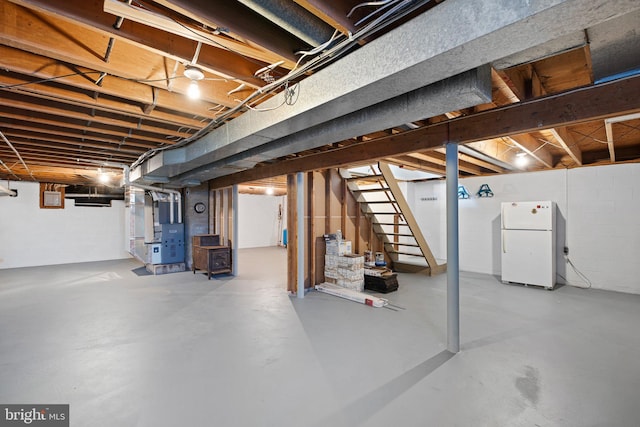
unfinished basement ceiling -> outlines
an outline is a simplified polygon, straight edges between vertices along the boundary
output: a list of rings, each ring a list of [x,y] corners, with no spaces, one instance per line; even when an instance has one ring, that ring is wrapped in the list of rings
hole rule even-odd
[[[480,6],[468,0],[388,2],[385,6],[349,1],[232,1],[215,3],[183,0],[117,1],[0,0],[0,179],[95,185],[100,165],[134,165],[134,179],[182,187],[213,179],[219,185],[251,181],[301,170],[362,163],[381,158],[404,168],[444,175],[443,129],[461,137],[460,174],[467,176],[640,161],[639,32],[640,3],[630,0],[612,2],[556,0],[543,7],[536,2],[491,0]],[[567,94],[565,110],[535,126],[539,111],[537,101]],[[184,74],[189,65],[202,70],[199,101],[186,97],[191,81]],[[472,82],[481,90],[465,91],[470,83],[460,73],[484,73],[485,81]],[[450,85],[450,98],[433,95],[433,84]],[[378,102],[384,102],[386,114],[373,116]],[[380,17],[374,32],[362,29]],[[521,152],[529,164],[517,164]],[[401,109],[411,101],[420,107]],[[500,126],[484,126],[507,118]],[[606,83],[608,90],[595,92]]]

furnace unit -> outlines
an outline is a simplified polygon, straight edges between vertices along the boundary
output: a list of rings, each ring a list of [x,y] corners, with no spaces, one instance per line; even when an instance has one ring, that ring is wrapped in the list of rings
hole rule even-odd
[[[147,249],[147,263],[155,265],[158,264],[170,264],[183,263],[185,259],[184,228],[184,224],[180,222],[170,222],[176,219],[181,220],[177,203],[172,203],[166,199],[172,195],[161,194],[153,192],[145,198],[146,216],[145,214],[146,227],[145,238]]]

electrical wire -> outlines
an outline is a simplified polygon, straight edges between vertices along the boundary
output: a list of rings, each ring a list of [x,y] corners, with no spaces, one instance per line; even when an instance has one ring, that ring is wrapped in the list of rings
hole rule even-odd
[[[575,129],[572,129],[572,131],[582,136],[583,138],[581,139],[590,139],[596,142],[604,144],[608,144],[609,142],[608,141],[604,141],[594,137],[591,135],[583,133]],[[598,131],[604,127],[604,124],[593,131],[594,134],[597,130]],[[580,141],[576,142],[577,143]]]
[[[161,151],[179,148],[193,141],[210,132],[219,125],[223,123],[234,114],[238,112],[248,104],[280,88],[309,71],[315,70],[328,63],[334,61],[352,48],[360,40],[382,29],[432,0],[422,0],[420,1],[407,1],[400,3],[353,34],[326,50],[296,69],[270,84],[258,89],[246,98],[243,102],[228,110],[218,118],[212,119],[209,125],[187,138],[171,146],[153,149],[144,153],[132,164],[132,168],[137,166],[150,157]]]
[[[257,108],[247,104],[243,105],[247,108],[252,111],[261,112],[272,111],[277,109],[280,108],[286,104],[286,100],[283,100],[282,103],[274,107],[268,108]],[[238,99],[235,99],[234,101],[242,103],[242,100]]]
[[[183,79],[188,79],[188,77],[181,75],[175,75],[177,76],[168,77],[153,79],[145,79],[123,78],[126,80],[141,83],[151,83],[164,81],[171,80]],[[198,81],[222,81],[227,82],[230,80],[225,78],[221,77],[219,78],[204,78]]]
[[[0,138],[2,138],[5,142],[14,152],[24,167],[31,177],[31,178],[35,180],[35,176],[34,178],[32,171],[29,168],[20,154],[10,141],[9,141],[6,137],[0,130]]]
[[[284,97],[282,102],[277,106],[269,108],[257,108],[248,104],[244,105],[249,109],[253,111],[259,112],[272,111],[280,108],[285,105],[293,105],[296,103],[299,96],[299,92],[294,89],[300,85],[298,83],[291,88],[286,88],[284,92]],[[242,100],[236,99],[234,100],[238,102],[242,102]]]
[[[391,2],[394,2],[398,0],[380,0],[382,1],[377,1],[365,2],[358,4],[352,8],[348,14],[346,15],[349,19],[356,9],[367,6],[385,6]]]
[[[358,37],[363,37],[384,27],[384,25],[378,27],[381,21],[400,9],[396,7],[361,30],[355,36],[350,34],[344,42],[348,42],[346,46],[342,46],[343,51],[332,49],[325,57],[316,58],[298,69],[302,58],[320,53],[339,37],[337,29],[328,41],[309,51],[301,51],[302,56],[291,71],[282,78],[256,91],[250,96],[242,101],[240,105],[225,112],[221,117],[217,117],[211,121],[209,125],[199,131],[193,136],[181,141],[185,144],[201,134],[203,130],[210,131],[212,126],[223,122],[242,107],[252,101],[259,101],[267,94],[277,89],[291,80],[300,76],[306,72],[320,67],[328,62],[328,58],[334,60],[350,48]],[[86,71],[73,73],[11,85],[0,86],[0,89],[10,89],[29,85],[49,82],[69,77],[104,73],[100,71]],[[247,59],[257,64],[261,64],[260,62],[239,52],[233,50],[211,38],[206,38],[212,43],[222,48]],[[123,78],[127,80],[142,83],[148,83],[178,79],[185,76],[175,76],[158,79],[143,79]],[[285,95],[285,104],[293,106],[292,98],[295,91]],[[186,25],[173,18],[175,22],[196,35],[202,36]],[[150,150],[148,155],[143,154],[141,157],[147,158],[151,155],[155,154],[156,150]],[[228,81],[228,79],[220,78],[209,78],[205,80]],[[268,111],[273,109],[259,109],[249,106],[248,108],[258,111]],[[147,7],[138,2],[134,2],[141,8],[150,11]],[[166,147],[160,149],[178,148],[176,144]],[[217,111],[215,115],[219,115],[221,111]],[[134,165],[139,164],[138,160]]]
[[[240,52],[233,49],[219,42],[213,38],[204,35],[195,31],[195,30],[184,23],[173,17],[168,17],[174,22],[193,34],[199,38],[203,38],[210,42],[211,44],[228,51],[258,65],[262,65],[263,63],[249,56],[245,55]],[[148,12],[155,12],[145,5],[137,1],[131,3],[136,5],[142,9]]]
[[[321,52],[329,46],[337,37],[340,33],[336,29],[333,34],[329,40],[324,43],[308,51],[299,51],[295,53],[301,55],[300,59],[296,63],[294,67],[290,72],[290,73],[296,70],[302,61],[306,56],[310,56],[315,55]]]
[[[537,138],[539,142],[540,141],[543,142],[543,145],[534,151],[534,152],[548,144],[548,145],[552,145],[554,147],[563,150],[565,149],[561,146],[543,138]]]
[[[392,6],[402,0],[391,0],[389,1],[384,2],[384,4],[373,12],[364,17],[355,23],[354,26],[358,27],[363,23],[367,21],[375,15],[381,12],[387,8]]]
[[[578,269],[569,258],[566,254],[564,257],[566,261],[572,268],[578,276],[588,284],[588,286],[580,286],[573,283],[569,282],[569,280],[563,276],[561,274],[557,273],[559,277],[563,279],[567,285],[582,289],[588,289],[592,288],[592,283],[587,276],[580,271]]]
[[[584,280],[589,286],[580,286],[570,283],[566,278],[559,274],[558,275],[564,280],[566,284],[582,289],[588,289],[592,287],[591,281],[581,272],[577,268],[569,258],[567,253],[563,255],[567,263],[571,266],[578,276]],[[565,169],[566,179],[565,188],[566,210],[566,216],[567,224],[570,224],[569,217],[570,212],[569,207],[570,206],[569,199],[569,171]]]
[[[28,82],[19,83],[11,85],[0,85],[0,89],[11,89],[17,87],[25,86],[33,84],[38,84],[53,81],[64,78],[82,75],[99,74],[103,73],[99,71],[88,71],[86,72],[79,72],[42,79],[37,80]]]
[[[0,162],[0,166],[4,167],[6,170],[18,180],[21,180],[21,178],[20,178],[14,173],[13,172],[1,159]]]
[[[209,124],[188,138],[178,140],[175,144],[150,150],[142,155],[133,163],[132,167],[136,166],[146,159],[158,152],[168,149],[178,148],[196,139],[224,122],[234,114],[251,102],[257,102],[261,100],[268,94],[285,85],[285,102],[281,105],[293,105],[293,94],[297,93],[296,100],[300,93],[295,91],[287,93],[287,86],[290,81],[299,77],[305,73],[319,68],[343,55],[359,40],[376,32],[431,0],[423,0],[410,7],[413,1],[405,1],[369,23],[355,34],[351,34],[332,48],[327,48],[342,35],[336,30],[330,39],[326,42],[309,51],[301,51],[302,56],[297,62],[295,67],[285,75],[272,83],[258,89],[235,107],[230,109],[211,120]],[[103,74],[100,70],[74,73],[12,85],[0,86],[0,89],[9,89],[32,84],[43,83],[80,75]],[[175,18],[170,18],[175,22],[195,35],[205,38],[213,44],[231,52],[257,64],[262,63],[228,47],[211,38],[203,36]],[[127,80],[142,83],[149,83],[183,78],[185,76],[175,76],[159,79],[140,79],[124,78]],[[299,65],[304,57],[319,55],[301,66]],[[140,2],[133,2],[139,7],[148,11],[152,11]],[[267,111],[272,109],[259,109],[249,106],[247,108],[259,111]],[[397,0],[391,0],[382,4],[390,3],[394,4]],[[229,81],[226,79],[207,79],[210,80]]]

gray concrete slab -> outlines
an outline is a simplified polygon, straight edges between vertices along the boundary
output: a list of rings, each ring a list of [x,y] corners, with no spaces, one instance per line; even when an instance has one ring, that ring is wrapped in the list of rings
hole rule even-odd
[[[461,353],[454,355],[446,352],[446,278],[399,274],[400,290],[386,296],[405,310],[376,309],[313,291],[301,300],[285,293],[286,250],[279,248],[240,250],[240,276],[220,276],[208,282],[205,275],[187,272],[161,276],[139,276],[140,264],[133,260],[0,270],[0,403],[70,403],[72,426],[536,426],[640,426],[640,364],[636,355],[640,354],[640,296],[562,286],[554,291],[503,284],[493,276],[461,273]]]

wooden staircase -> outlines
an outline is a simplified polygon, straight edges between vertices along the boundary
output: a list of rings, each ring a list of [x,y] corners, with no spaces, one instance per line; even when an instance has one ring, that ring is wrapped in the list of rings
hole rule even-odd
[[[380,238],[384,245],[384,250],[393,263],[393,269],[397,271],[426,273],[430,275],[435,275],[446,271],[446,264],[438,264],[431,251],[388,164],[380,161],[377,166],[370,166],[371,174],[365,175],[354,175],[347,170],[340,169],[341,176],[347,181],[347,186],[360,206],[362,211],[372,224],[373,232]]]

